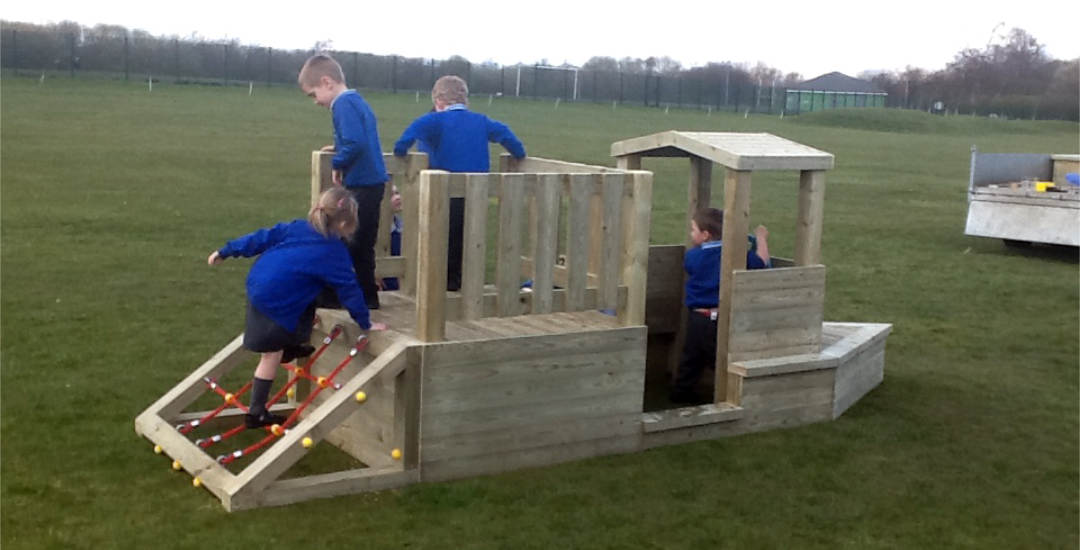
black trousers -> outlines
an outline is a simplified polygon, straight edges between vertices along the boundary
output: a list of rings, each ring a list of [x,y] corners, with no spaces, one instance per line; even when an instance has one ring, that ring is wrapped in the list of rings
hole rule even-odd
[[[681,394],[686,395],[693,394],[702,373],[706,368],[715,366],[716,356],[716,344],[717,322],[702,314],[688,309],[688,315],[685,341],[682,355],[671,390],[673,394]]]
[[[358,223],[356,231],[348,245],[358,283],[364,294],[366,304],[369,309],[379,309],[378,289],[375,278],[375,246],[379,224],[380,211],[385,185],[378,185],[353,187],[349,189],[358,205]]]
[[[449,206],[449,224],[447,270],[447,290],[456,291],[460,289],[461,285],[463,249],[463,242],[465,198],[451,198]]]

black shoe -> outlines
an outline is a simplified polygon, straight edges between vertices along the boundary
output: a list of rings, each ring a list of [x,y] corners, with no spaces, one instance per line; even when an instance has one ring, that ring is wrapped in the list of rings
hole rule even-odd
[[[290,363],[299,358],[311,356],[315,351],[315,347],[308,344],[299,344],[301,345],[291,346],[284,348],[281,363]]]
[[[286,417],[280,415],[276,415],[264,410],[261,415],[246,414],[244,421],[246,428],[253,429],[276,424],[281,425],[286,421]]]

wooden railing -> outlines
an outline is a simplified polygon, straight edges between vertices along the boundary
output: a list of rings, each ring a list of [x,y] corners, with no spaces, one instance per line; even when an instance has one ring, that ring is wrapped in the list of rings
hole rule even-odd
[[[644,325],[652,178],[651,172],[629,171],[529,157],[519,160],[503,157],[500,173],[450,173],[426,169],[426,155],[414,154],[401,158],[385,154],[385,164],[402,197],[403,234],[401,256],[389,255],[389,239],[392,216],[388,192],[383,202],[376,253],[377,277],[399,277],[401,292],[416,297],[417,337],[428,342],[444,339],[446,321],[598,309],[615,312],[621,325]],[[459,292],[446,292],[448,218],[450,198],[465,198],[462,286]],[[329,153],[313,153],[312,199],[330,184]],[[489,255],[494,261],[494,283],[486,284]],[[494,250],[488,251],[488,233],[494,233]],[[531,289],[522,289],[522,279],[532,279]]]

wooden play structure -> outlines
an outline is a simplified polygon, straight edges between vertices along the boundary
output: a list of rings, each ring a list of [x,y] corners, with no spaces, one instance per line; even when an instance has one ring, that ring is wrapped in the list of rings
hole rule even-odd
[[[239,471],[231,472],[232,457],[249,454],[244,449],[213,457],[212,448],[227,437],[193,433],[237,424],[244,399],[217,383],[249,356],[238,337],[135,419],[135,430],[220,499],[229,511],[554,464],[583,458],[834,419],[882,380],[885,340],[891,325],[823,322],[825,268],[820,263],[824,171],[832,167],[832,155],[766,134],[702,134],[667,132],[612,144],[617,169],[529,157],[518,161],[504,156],[498,173],[454,174],[426,169],[426,156],[384,157],[402,196],[404,229],[400,256],[390,256],[390,200],[384,200],[377,249],[377,276],[399,278],[401,290],[381,293],[381,306],[372,318],[389,323],[390,330],[365,335],[341,310],[319,309],[311,342],[319,347],[304,369],[290,368],[289,384],[300,389],[273,409],[296,419],[264,436],[265,448]],[[688,212],[708,203],[712,163],[725,166],[725,244],[722,267],[721,316],[714,402],[699,406],[644,411],[646,369],[667,369],[681,325],[682,245],[649,247],[652,173],[640,170],[642,157],[683,156],[692,159]],[[744,258],[751,170],[800,171],[799,225],[793,266],[761,271],[743,271],[731,258]],[[448,203],[452,197],[466,199],[462,288],[446,292]],[[354,469],[289,478],[286,472],[317,445],[330,443],[360,463]],[[330,184],[330,153],[312,153],[312,198]],[[209,388],[222,397],[213,411],[188,411]]]

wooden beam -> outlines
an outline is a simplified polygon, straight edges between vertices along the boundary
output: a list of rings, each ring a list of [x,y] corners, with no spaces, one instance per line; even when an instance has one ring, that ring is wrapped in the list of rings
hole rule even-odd
[[[426,154],[410,153],[404,160],[391,156],[390,166],[394,167],[392,174],[402,196],[402,216],[403,226],[401,254],[405,262],[406,273],[399,281],[399,285],[402,292],[410,296],[415,296],[418,278],[417,246],[418,238],[415,228],[419,227],[419,174],[428,167],[428,159]]]
[[[468,174],[466,178],[466,189],[461,290],[462,306],[462,315],[464,319],[479,319],[483,313],[483,291],[486,269],[486,243],[487,239],[486,226],[488,212],[488,190],[491,176],[482,174]]]
[[[800,172],[797,225],[796,229],[795,258],[796,265],[801,266],[821,264],[821,242],[823,226],[825,182],[825,172],[820,170],[805,170]]]
[[[517,298],[520,290],[521,254],[521,233],[522,213],[524,206],[524,176],[520,174],[503,174],[498,185],[500,194],[498,244],[496,263],[496,287],[498,295],[498,316],[502,317],[519,315],[521,311]]]
[[[603,174],[602,179],[602,202],[603,212],[602,239],[600,243],[601,248],[602,266],[600,272],[603,305],[604,309],[615,309],[617,305],[617,289],[619,282],[622,251],[622,198],[625,178],[625,174]]]
[[[216,379],[229,372],[249,356],[250,352],[243,348],[243,333],[234,339],[148,408],[136,419],[135,428],[136,432],[142,434],[142,425],[152,417],[158,416],[167,421],[172,421],[185,408],[207,390],[203,378]]]
[[[311,160],[310,203],[309,207],[316,205],[322,192],[332,186],[332,161],[333,153],[316,150],[312,152]]]
[[[645,323],[649,245],[652,201],[652,172],[638,171],[630,174],[633,191],[632,197],[624,197],[622,201],[623,221],[622,284],[628,288],[627,306],[619,310],[619,319],[622,326],[641,325]]]
[[[561,176],[556,174],[547,174],[539,176],[534,200],[537,222],[535,228],[535,247],[533,251],[533,294],[532,313],[548,313],[552,311],[553,270],[555,266],[557,248],[560,204]]]
[[[727,371],[731,306],[734,284],[733,270],[746,268],[745,264],[748,245],[747,235],[749,230],[751,180],[751,172],[728,169],[726,173],[724,210],[723,243],[721,262],[716,355],[716,366],[714,390],[714,402],[724,402],[728,397],[727,387],[728,377]]]
[[[445,314],[449,212],[446,188],[450,174],[442,171],[423,171],[420,177],[418,242],[418,281],[416,307],[416,335],[421,341],[430,342],[442,341],[445,336]]]
[[[585,291],[589,269],[590,221],[590,202],[593,177],[585,174],[575,174],[570,176],[570,188],[568,208],[567,243],[567,290],[565,307],[566,311],[580,310],[584,304]]]

